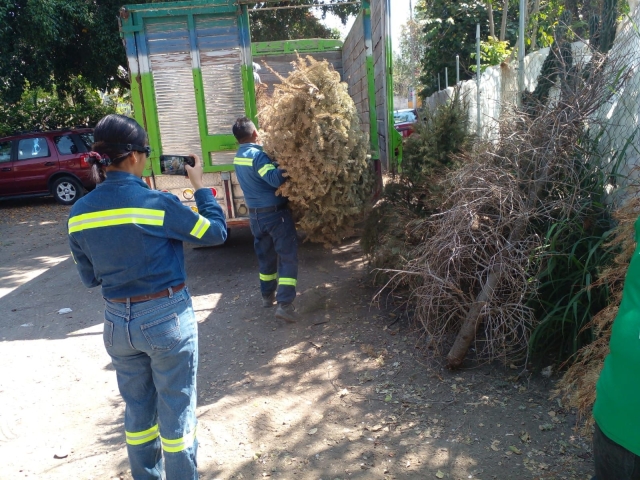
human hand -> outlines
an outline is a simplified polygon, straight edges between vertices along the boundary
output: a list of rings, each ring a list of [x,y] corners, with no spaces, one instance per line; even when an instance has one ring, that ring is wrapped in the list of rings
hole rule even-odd
[[[184,167],[188,174],[188,177],[194,189],[197,190],[203,187],[203,182],[202,178],[203,174],[203,167],[202,162],[199,156],[192,153],[188,154],[195,159],[195,166],[193,167],[185,163]]]

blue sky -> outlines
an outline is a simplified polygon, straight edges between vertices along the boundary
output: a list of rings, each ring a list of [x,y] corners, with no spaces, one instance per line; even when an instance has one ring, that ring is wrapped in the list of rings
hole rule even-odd
[[[393,47],[394,51],[397,51],[399,44],[399,38],[401,30],[401,26],[409,19],[409,10],[410,0],[392,0],[392,5],[393,7],[391,13],[392,17],[391,22],[391,28]],[[326,20],[324,23],[331,28],[338,28],[342,33],[345,37],[352,25],[353,19],[348,22],[346,26],[342,25],[338,18],[332,15],[328,15]],[[413,0],[413,4],[414,6],[417,0]]]

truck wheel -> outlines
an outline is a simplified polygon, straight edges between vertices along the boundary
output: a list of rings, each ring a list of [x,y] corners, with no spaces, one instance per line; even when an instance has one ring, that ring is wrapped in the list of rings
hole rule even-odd
[[[71,205],[84,195],[84,189],[80,183],[75,179],[71,177],[62,177],[55,180],[52,185],[51,192],[57,203],[64,205]]]

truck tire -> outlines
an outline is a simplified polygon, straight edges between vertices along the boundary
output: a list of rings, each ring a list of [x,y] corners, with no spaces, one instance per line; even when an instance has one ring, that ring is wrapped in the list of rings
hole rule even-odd
[[[72,177],[66,176],[56,179],[53,183],[51,189],[51,193],[58,204],[65,205],[71,205],[84,195],[84,189],[80,182]]]

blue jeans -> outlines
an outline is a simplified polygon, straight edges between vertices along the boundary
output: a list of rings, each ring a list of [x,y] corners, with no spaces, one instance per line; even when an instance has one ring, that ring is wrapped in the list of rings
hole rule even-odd
[[[169,297],[137,303],[117,303],[106,300],[104,332],[104,343],[115,369],[120,392],[126,404],[125,415],[125,429],[128,454],[133,478],[138,480],[168,480],[194,480],[198,478],[196,456],[197,450],[196,427],[196,378],[198,359],[198,345],[197,324],[188,290],[185,288]]]
[[[250,226],[254,239],[254,248],[258,258],[260,277],[261,294],[266,297],[278,289],[276,299],[278,303],[292,303],[296,296],[297,275],[298,271],[297,246],[297,238],[295,226],[290,209],[285,209],[275,212],[250,214]]]

